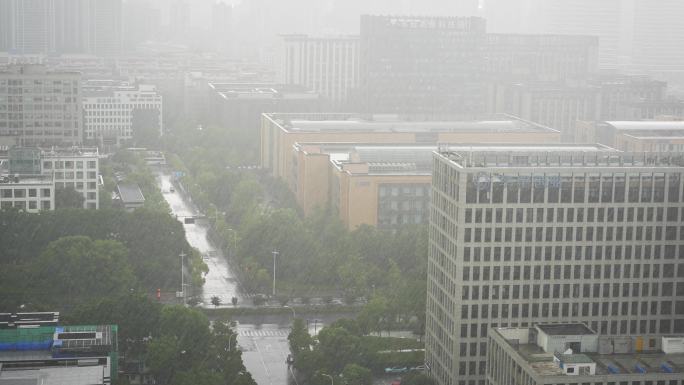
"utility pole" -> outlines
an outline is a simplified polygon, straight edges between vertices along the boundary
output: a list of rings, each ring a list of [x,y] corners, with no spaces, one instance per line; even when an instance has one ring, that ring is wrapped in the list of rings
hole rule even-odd
[[[273,256],[273,281],[272,292],[272,296],[275,297],[275,293],[276,275],[276,256],[279,255],[279,252],[275,250],[272,252]]]
[[[182,250],[180,254],[181,262],[181,270],[180,268],[181,274],[181,289],[183,304],[185,304],[185,293],[184,274],[184,257],[187,255]]]

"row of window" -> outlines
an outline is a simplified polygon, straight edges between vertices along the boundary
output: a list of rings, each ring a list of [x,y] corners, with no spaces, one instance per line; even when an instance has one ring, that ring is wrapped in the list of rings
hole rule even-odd
[[[32,188],[0,188],[0,198],[8,199],[15,198],[24,198],[29,197],[34,198],[39,196],[40,193],[40,197],[51,197],[51,189],[47,188],[42,189]]]
[[[532,279],[536,280],[585,279],[610,279],[651,278],[655,279],[666,278],[684,278],[684,263],[676,264],[672,263],[656,264],[635,264],[622,264],[602,265],[598,264],[584,265],[565,265],[509,266],[463,266],[462,271],[462,281],[484,281],[517,280],[521,279],[526,280]]]
[[[660,222],[664,221],[673,222],[684,220],[684,207],[608,207],[588,208],[580,207],[558,208],[549,207],[545,208],[465,208],[464,213],[465,223],[481,223],[485,224],[496,223],[560,223],[585,222],[589,223],[598,222],[650,222],[655,221]]]
[[[602,227],[584,226],[570,227],[536,227],[476,228],[464,228],[464,243],[495,242],[542,242],[607,241],[671,241],[684,240],[684,226],[652,226]]]
[[[596,175],[577,175],[573,176],[543,175],[526,176],[509,174],[501,175],[482,175],[468,174],[466,185],[466,203],[484,203],[488,204],[507,203],[608,203],[665,202],[667,197],[667,202],[678,202],[682,201],[681,175],[677,174],[654,173],[630,175],[617,173],[604,176]]]
[[[38,210],[38,201],[32,200],[27,202],[25,201],[4,201],[0,202],[0,209],[8,209],[13,207],[22,210]],[[40,210],[51,210],[51,203],[48,199],[44,201],[40,201]]]
[[[48,161],[43,161],[43,168],[46,169],[63,169],[83,169],[85,165],[89,169],[97,169],[97,161]]]
[[[480,247],[464,247],[463,262],[469,262],[532,261],[568,261],[573,260],[577,261],[626,260],[637,260],[684,259],[684,245],[664,244],[633,244],[635,245],[561,246],[528,246]]]
[[[560,303],[556,301],[551,303],[493,304],[471,305],[473,306],[462,305],[461,320],[479,319],[500,318],[556,317],[560,316],[565,317],[590,317],[611,316],[612,321],[631,316],[650,316],[660,318],[669,318],[673,313],[672,301],[633,302],[608,302]],[[678,301],[674,313],[679,316],[684,314],[684,301]],[[664,332],[670,333],[669,323],[665,323],[666,329],[660,328]],[[464,335],[462,325],[461,334],[462,339],[469,336]],[[476,334],[469,337],[477,337]]]
[[[544,284],[527,284],[519,285],[515,284],[491,285],[462,285],[461,296],[461,301],[511,300],[550,299],[573,298],[580,299],[603,298],[664,297],[669,298],[673,296],[684,298],[684,282],[675,283],[671,282],[657,282],[645,283],[634,282],[630,283],[597,283],[575,284],[564,283]]]

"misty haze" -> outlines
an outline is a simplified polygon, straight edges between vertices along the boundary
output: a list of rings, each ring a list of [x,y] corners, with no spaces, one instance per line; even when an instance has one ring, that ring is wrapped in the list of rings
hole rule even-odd
[[[684,385],[684,0],[0,0],[0,385]]]

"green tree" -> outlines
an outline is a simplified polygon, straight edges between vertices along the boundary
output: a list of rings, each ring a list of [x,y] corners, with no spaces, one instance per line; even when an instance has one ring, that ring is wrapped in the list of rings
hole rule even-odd
[[[347,364],[342,371],[342,377],[346,384],[361,385],[371,385],[373,381],[371,370],[363,366],[356,364]]]
[[[319,344],[316,346],[324,358],[324,368],[333,373],[340,373],[346,364],[351,363],[359,363],[363,354],[360,342],[360,337],[354,335],[345,329],[338,327],[326,327],[319,332],[318,336]]]
[[[383,327],[382,321],[387,313],[388,303],[387,299],[382,296],[378,295],[374,297],[366,304],[357,317],[357,320],[361,329],[365,333],[376,332],[380,333]]]
[[[60,188],[55,188],[55,209],[73,208],[82,209],[85,200],[82,193],[78,192],[71,185],[70,187]]]
[[[175,376],[176,369],[181,359],[182,351],[177,337],[172,335],[164,335],[153,340],[150,344],[148,351],[148,356],[146,362],[151,374],[154,376],[158,383],[165,384],[169,383],[171,379]]]
[[[146,340],[157,335],[161,312],[161,305],[140,294],[130,293],[124,295],[93,300],[92,302],[78,306],[75,310],[67,315],[66,320],[72,324],[115,324],[119,327],[118,337],[119,349],[128,355],[136,357],[143,354],[146,350]]]
[[[216,296],[212,296],[211,299],[211,303],[216,307],[217,307],[221,304],[221,300],[220,297]]]
[[[41,298],[47,303],[56,302],[77,303],[87,299],[109,296],[127,292],[137,284],[127,261],[128,251],[120,242],[108,240],[94,240],[85,236],[71,236],[61,238],[49,244],[45,250],[31,266],[31,289],[39,293],[46,293]]]
[[[160,331],[162,335],[171,336],[176,338],[179,350],[184,351],[184,362],[189,363],[193,363],[202,362],[206,348],[209,343],[211,336],[209,325],[209,321],[205,315],[199,311],[181,306],[167,306],[162,309],[160,321]]]
[[[289,346],[291,352],[295,358],[303,351],[309,351],[313,341],[311,335],[310,335],[304,322],[301,318],[294,319],[292,329],[288,336]]]

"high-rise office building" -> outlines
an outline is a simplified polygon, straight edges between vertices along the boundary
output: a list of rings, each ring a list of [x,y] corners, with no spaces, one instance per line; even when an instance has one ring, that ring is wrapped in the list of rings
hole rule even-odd
[[[81,74],[74,72],[55,72],[46,70],[45,67],[26,65],[22,66],[13,66],[4,71],[0,71],[0,137],[11,137],[20,145],[81,145],[83,131],[81,105]]]
[[[325,37],[317,38],[304,35],[284,35],[280,55],[280,82],[284,84],[296,84],[305,86],[327,98],[332,106],[339,109],[346,105],[351,92],[359,86],[359,36]]]
[[[110,55],[120,53],[122,45],[122,0],[0,0],[0,50],[23,54],[82,53],[90,53],[100,55]]]
[[[487,331],[493,327],[525,327],[544,322],[583,322],[602,335],[639,335],[645,339],[684,331],[684,235],[681,224],[684,213],[682,177],[684,170],[684,154],[623,153],[598,145],[533,145],[527,146],[494,146],[466,151],[436,153],[434,157],[429,243],[426,333],[426,361],[439,385],[483,385],[485,381]]]
[[[631,72],[638,73],[647,73],[666,78],[675,77],[680,80],[684,80],[684,24],[684,2],[677,0],[659,0],[656,4],[647,0],[635,0],[632,43],[631,48]]]
[[[651,0],[503,0],[484,0],[484,14],[487,19],[488,31],[498,33],[536,33],[574,35],[590,35],[599,37],[601,67],[608,69],[622,69],[634,74],[646,73],[666,78],[674,77],[681,79],[683,71],[684,53],[679,47],[684,46],[684,24],[680,22],[684,16],[684,2],[677,0],[660,0],[655,7]]]
[[[484,19],[449,17],[403,17],[362,15],[361,22],[360,90],[363,95],[360,99],[361,107],[369,112],[382,113],[414,114],[434,118],[458,115],[473,117],[484,111],[484,94],[481,81],[484,58],[483,54],[486,39]]]

